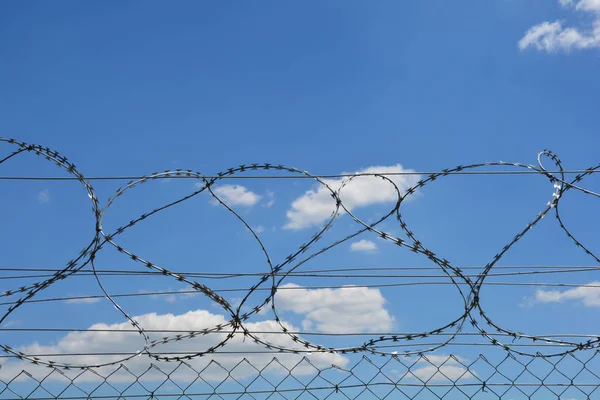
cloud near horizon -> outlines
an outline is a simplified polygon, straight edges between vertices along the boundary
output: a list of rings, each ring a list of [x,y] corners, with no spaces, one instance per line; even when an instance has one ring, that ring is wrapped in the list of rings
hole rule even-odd
[[[369,332],[391,329],[394,319],[384,308],[386,301],[379,290],[366,288],[308,289],[290,283],[282,287],[296,290],[280,290],[277,294],[276,305],[283,312],[292,312],[302,317],[302,328],[314,332]],[[115,370],[124,356],[115,353],[131,354],[143,348],[144,343],[141,337],[126,320],[118,323],[96,323],[83,331],[71,332],[50,343],[33,342],[22,346],[11,346],[26,354],[68,354],[63,356],[54,357],[54,361],[77,364],[96,364],[117,361],[117,366],[96,368],[96,372],[107,375]],[[289,368],[295,367],[305,356],[317,367],[327,367],[333,364],[343,367],[349,363],[348,358],[339,354],[323,353],[303,353],[297,354],[260,352],[266,350],[264,346],[247,339],[243,334],[237,334],[225,345],[227,353],[194,358],[185,362],[199,371],[213,360],[229,370],[245,358],[256,368],[262,369],[271,363],[275,354],[281,364]],[[206,310],[198,309],[178,314],[153,312],[133,317],[147,332],[152,340],[176,333],[164,333],[159,330],[184,331],[198,331],[228,322],[226,316]],[[166,353],[181,356],[208,349],[226,338],[224,333],[213,333],[160,345],[152,350],[157,353]],[[249,331],[262,332],[259,337],[273,344],[294,349],[304,350],[303,345],[296,343],[288,336],[281,333],[281,327],[274,319],[246,323]],[[0,359],[0,379],[11,379],[25,369],[38,379],[48,374],[48,368],[42,365],[36,366],[27,361]],[[160,362],[143,355],[123,362],[126,367],[136,375],[143,373],[151,363],[160,364],[160,369],[167,373],[179,364]],[[213,372],[207,372],[203,379],[219,381],[223,380],[223,369]],[[256,370],[249,366],[237,369],[240,377],[251,376]],[[293,369],[300,375],[313,372],[315,368],[308,365]],[[115,375],[115,381],[131,381],[131,374],[124,373]],[[77,382],[99,380],[97,375],[87,374]],[[164,374],[148,374],[144,379],[151,380],[164,379]],[[290,331],[300,331],[298,327],[284,320],[283,325]],[[64,371],[68,376],[79,374],[77,370]],[[56,374],[51,379],[59,379],[62,375]]]

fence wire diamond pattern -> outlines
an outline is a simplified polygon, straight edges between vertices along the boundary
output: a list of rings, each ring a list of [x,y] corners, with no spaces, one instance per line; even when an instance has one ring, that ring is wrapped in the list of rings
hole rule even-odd
[[[466,360],[453,355],[432,355],[415,357],[387,356],[383,357],[363,356],[345,368],[334,365],[320,369],[306,356],[293,366],[282,363],[275,357],[269,362],[259,367],[244,358],[232,367],[227,367],[214,358],[202,368],[193,367],[187,362],[171,363],[160,366],[151,363],[144,371],[133,371],[124,364],[100,371],[90,368],[68,370],[45,368],[45,374],[35,374],[24,370],[8,380],[0,380],[0,399],[157,399],[417,399],[421,400],[436,399],[600,399],[600,359],[597,352],[580,352],[559,357],[521,357],[510,354],[493,361],[480,354],[475,360]]]

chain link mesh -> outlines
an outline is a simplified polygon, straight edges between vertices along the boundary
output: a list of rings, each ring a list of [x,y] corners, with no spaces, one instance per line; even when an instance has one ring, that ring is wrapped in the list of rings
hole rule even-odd
[[[227,366],[214,359],[207,362],[203,367],[193,366],[186,362],[172,363],[162,365],[148,364],[146,369],[135,372],[123,364],[99,371],[93,368],[66,370],[46,367],[44,374],[36,374],[23,370],[9,379],[0,379],[0,399],[205,399],[515,399],[600,399],[600,359],[598,351],[569,354],[558,357],[526,357],[509,354],[492,360],[482,354],[470,361],[454,355],[423,355],[416,357],[388,356],[362,356],[345,367],[333,365],[326,367],[318,366],[308,357],[303,357],[293,366],[280,362],[276,356],[264,365],[256,366],[244,357],[232,366]]]

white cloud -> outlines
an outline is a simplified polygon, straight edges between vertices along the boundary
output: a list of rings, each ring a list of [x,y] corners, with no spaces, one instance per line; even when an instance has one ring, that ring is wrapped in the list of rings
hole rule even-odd
[[[377,245],[375,242],[368,240],[362,239],[362,240],[355,242],[351,244],[351,251],[364,252],[373,253],[377,251],[378,249]]]
[[[260,225],[259,225],[255,227],[254,230],[257,233],[261,233],[265,231],[265,230],[264,226]]]
[[[394,320],[384,308],[386,301],[378,289],[345,287],[338,289],[319,289],[309,290],[293,284],[288,284],[282,287],[293,287],[298,289],[278,291],[276,300],[278,309],[284,312],[290,311],[303,316],[302,329],[326,332],[371,332],[383,330],[391,330]],[[133,353],[144,346],[139,334],[130,331],[132,327],[129,322],[115,323],[98,323],[81,332],[71,332],[50,343],[42,344],[36,342],[16,348],[26,354],[65,354],[92,353],[97,355],[81,355],[53,357],[61,362],[80,364],[95,364],[119,360],[124,357],[114,353]],[[294,367],[305,355],[318,368],[328,367],[333,364],[343,367],[350,361],[340,354],[321,353],[277,354],[261,353],[266,348],[239,334],[226,344],[225,351],[233,353],[204,356],[185,361],[198,372],[213,360],[229,371],[244,358],[260,370],[271,363],[274,356],[287,368],[293,367],[295,375],[314,373],[314,368],[307,364]],[[158,339],[165,335],[152,330],[196,331],[226,323],[226,316],[206,310],[194,310],[179,315],[150,313],[133,317],[146,330],[151,339]],[[217,344],[224,338],[224,333],[212,333],[156,346],[154,352],[180,352],[179,356],[206,349]],[[245,324],[250,331],[261,331],[260,337],[270,343],[288,348],[304,349],[303,345],[295,342],[288,336],[282,334],[279,324],[273,320],[264,320]],[[47,375],[47,367],[34,365],[25,361],[0,359],[0,379],[11,379],[24,369],[38,379]],[[172,371],[179,363],[158,362],[143,355],[124,362],[125,366],[135,375],[141,375],[153,362],[165,373]],[[226,374],[219,366],[216,371],[210,370],[202,374],[204,379],[218,381],[225,380]],[[236,378],[254,376],[257,370],[249,366],[236,367]],[[119,372],[113,376],[115,381],[131,382],[131,374]],[[144,375],[144,381],[156,381],[164,379],[164,374],[149,373]],[[86,374],[76,380],[80,382],[95,381],[99,378],[92,374]],[[95,369],[99,374],[108,375],[117,368],[112,366]],[[188,374],[183,379],[195,379],[198,373],[184,369]],[[290,323],[282,322],[289,331],[300,330]],[[273,368],[270,373],[279,374],[286,371],[280,367]],[[61,379],[59,374],[53,374],[48,380]],[[63,371],[69,376],[80,373],[77,371]]]
[[[90,326],[89,330],[69,333],[53,344],[45,344],[34,343],[17,349],[27,354],[104,353],[132,353],[143,347],[140,335],[134,332],[126,332],[132,328],[129,322],[111,324],[100,323]],[[291,368],[301,360],[304,355],[286,354],[250,353],[265,350],[264,346],[256,344],[251,340],[245,340],[244,335],[237,335],[227,343],[226,350],[245,354],[208,355],[185,361],[192,367],[199,371],[214,359],[226,369],[231,369],[244,358],[257,368],[261,369],[271,362],[274,356],[287,368]],[[205,310],[194,310],[179,315],[151,313],[134,317],[143,328],[150,330],[199,330],[225,323],[225,317]],[[214,333],[158,346],[153,351],[160,352],[191,352],[200,351],[216,344],[224,338],[224,334]],[[39,379],[48,374],[48,367],[36,366],[28,362],[0,359],[0,379],[11,379],[24,369]],[[138,375],[147,370],[151,363],[156,364],[165,374],[171,371],[179,364],[175,363],[158,362],[143,355],[127,361],[123,363],[133,374]],[[113,355],[79,355],[75,356],[54,357],[64,362],[87,364],[120,360],[123,356]],[[349,362],[346,357],[336,354],[317,353],[307,356],[316,367],[327,367],[333,364],[344,366]],[[260,334],[262,338],[272,343],[290,348],[302,348],[288,336],[276,333]],[[273,320],[268,320],[246,324],[251,331],[280,332],[280,326]],[[226,374],[222,368],[203,372],[203,379],[218,381],[225,380]],[[248,366],[235,368],[236,378],[256,375],[256,370]],[[131,382],[133,376],[129,373],[116,374],[110,380]],[[164,380],[164,374],[144,374],[145,381]],[[99,378],[93,374],[85,374],[78,378],[76,382],[95,381]],[[106,376],[118,367],[100,367],[95,371]],[[315,369],[301,366],[293,371],[300,375],[313,372]],[[149,336],[155,340],[165,335],[149,331]],[[184,368],[189,375],[187,379],[197,378],[197,373]],[[67,376],[78,375],[80,371],[64,371]],[[289,330],[294,331],[299,329],[289,324],[284,324]],[[54,374],[48,379],[60,379],[60,374]],[[91,331],[94,330],[112,330],[112,332]],[[279,374],[283,370],[279,366]]]
[[[50,199],[50,194],[48,189],[42,190],[44,191],[39,192],[37,198],[39,203],[41,204],[50,202],[51,198]]]
[[[290,290],[278,290],[276,297],[276,306],[279,311],[292,311],[298,314],[302,314],[306,317],[302,323],[304,329],[313,329],[318,332],[331,333],[338,333],[342,332],[349,333],[386,331],[392,329],[394,323],[394,319],[385,308],[386,301],[379,289],[375,289],[359,287],[344,287],[337,289],[304,289],[297,285],[291,283],[282,286],[282,288],[301,288]]]
[[[417,369],[411,370],[411,374],[423,381],[428,382],[450,381],[455,382],[458,380],[471,379],[476,376],[474,373],[466,369],[463,364],[464,364],[468,361],[466,360],[445,355],[428,355],[420,358],[416,365]],[[425,365],[421,367],[420,365]]]
[[[562,302],[573,300],[580,300],[585,306],[592,307],[600,307],[600,285],[599,281],[589,283],[590,286],[599,286],[599,287],[588,287],[582,286],[564,291],[554,290],[537,290],[535,296],[535,302],[545,303]]]
[[[580,10],[589,11],[600,12],[600,0],[580,0],[576,5],[576,9]],[[573,0],[569,1],[569,5],[573,4]]]
[[[297,230],[317,225],[327,220],[335,209],[335,201],[332,197],[330,192],[325,186],[320,185],[310,190],[292,202],[291,208],[287,213],[288,222],[283,228]],[[392,185],[379,177],[367,176],[355,178],[351,181],[341,190],[340,197],[346,207],[350,210],[371,205],[393,202],[397,200],[397,195]],[[396,175],[388,177],[398,186],[401,193],[416,183],[420,178],[415,175]],[[414,172],[404,168],[399,164],[391,166],[374,166],[355,172],[359,173],[389,173]],[[333,190],[338,190],[344,179],[328,179],[323,181]]]
[[[213,191],[223,202],[230,206],[235,205],[250,207],[255,205],[263,197],[249,190],[245,187],[240,185],[231,185],[227,184],[215,187]],[[213,202],[217,203],[215,199]]]
[[[589,28],[565,27],[561,21],[555,21],[553,22],[545,21],[530,28],[521,39],[518,44],[520,49],[522,50],[532,47],[538,50],[550,52],[567,51],[578,49],[584,49],[600,47],[600,0],[559,0],[560,5],[564,7],[574,7],[575,10],[589,14],[593,19],[592,26]]]
[[[386,301],[378,289],[347,287],[336,289],[307,289],[291,283],[282,287],[295,289],[278,291],[276,301],[278,309],[283,312],[293,312],[302,316],[302,329],[328,333],[339,332],[372,332],[393,329],[394,319],[385,308]],[[81,332],[71,332],[50,344],[33,343],[17,348],[26,354],[63,354],[93,353],[97,355],[81,355],[54,357],[65,363],[84,364],[96,364],[120,360],[124,357],[113,353],[133,353],[144,346],[140,335],[131,331],[131,324],[127,322],[114,323],[98,323]],[[151,339],[158,339],[165,335],[152,330],[196,331],[226,323],[226,316],[206,310],[194,310],[179,315],[150,313],[133,317],[146,330]],[[273,358],[274,354],[255,352],[267,350],[262,346],[238,334],[226,344],[225,350],[232,354],[210,355],[186,361],[198,371],[213,359],[226,368],[231,368],[245,358],[257,368],[262,370]],[[153,352],[181,352],[180,357],[193,352],[205,350],[221,341],[225,333],[213,333],[157,346]],[[303,349],[303,345],[295,342],[287,335],[282,335],[280,326],[273,320],[264,320],[245,324],[250,331],[261,331],[260,337],[270,343],[288,348]],[[24,361],[0,359],[0,379],[12,378],[25,368],[36,377],[47,375],[47,367],[34,366]],[[157,362],[143,355],[123,363],[135,374],[141,374],[154,361],[166,374],[178,364]],[[314,353],[307,356],[316,367],[326,367],[333,364],[344,367],[349,360],[340,354]],[[289,369],[300,361],[305,354],[276,353],[276,358]],[[241,376],[250,376],[256,371],[250,367],[236,369]],[[223,376],[207,372],[204,379],[219,381]],[[107,375],[115,367],[101,367],[96,372]],[[315,369],[298,367],[298,374],[309,373]],[[286,322],[282,322],[289,331],[296,331],[300,329]],[[147,380],[160,379],[165,375],[157,376],[145,375]],[[130,380],[131,376],[126,374],[114,379]],[[98,379],[91,374],[80,381]]]

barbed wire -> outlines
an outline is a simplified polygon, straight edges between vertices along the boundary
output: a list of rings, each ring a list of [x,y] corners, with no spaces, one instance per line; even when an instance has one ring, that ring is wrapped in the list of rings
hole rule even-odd
[[[445,175],[531,175],[556,174],[561,173],[565,175],[574,174],[591,174],[600,172],[600,171],[587,169],[586,170],[538,171],[537,170],[527,171],[450,171],[446,172],[442,171],[409,171],[391,172],[371,173],[367,172],[339,174],[311,174],[310,176],[292,175],[267,175],[245,176],[202,175],[189,175],[159,176],[159,172],[155,172],[150,175],[158,175],[151,179],[263,179],[335,179],[352,177],[393,176],[417,176],[437,174],[444,172]],[[47,181],[77,181],[78,179],[74,177],[40,176],[36,177],[30,176],[0,176],[0,180]],[[104,176],[86,177],[87,181],[99,180],[112,181],[127,180],[127,181],[143,179],[149,177],[142,175],[129,175],[127,176]],[[167,170],[163,172],[171,172],[173,171]]]
[[[319,278],[446,278],[446,275],[388,274],[372,274],[340,273],[353,271],[346,268],[336,269],[322,270],[288,273],[275,273],[274,276],[284,276],[300,278],[316,277]],[[527,271],[492,273],[486,275],[489,277],[496,277],[500,276],[505,277],[530,275],[567,274],[594,271],[599,271],[600,267],[587,266],[583,267],[553,267],[542,266],[538,267],[529,267],[526,269],[542,269],[537,271]],[[176,272],[180,274],[184,274],[189,277],[197,277],[205,279],[217,279],[224,280],[236,278],[255,277],[264,275],[264,273],[230,273],[208,272],[193,272]],[[106,270],[93,272],[93,270],[80,270],[76,276],[82,277],[99,275],[108,276],[135,276],[140,275],[144,276],[161,275],[163,274],[158,272],[119,270]],[[53,274],[39,274],[37,275],[7,275],[0,277],[0,280],[25,279],[51,277]],[[409,268],[387,269],[388,271],[393,270],[413,270],[421,272],[425,270],[439,270],[439,268]],[[509,269],[516,268],[520,269],[523,267],[500,267],[494,269]],[[465,276],[471,278],[480,276],[478,274],[465,274]],[[40,271],[35,269],[26,270],[24,269],[14,269],[21,272],[28,271]],[[358,270],[363,271],[366,269],[354,269],[354,271]],[[377,270],[377,268],[369,268],[369,270]],[[337,287],[345,287],[341,285]]]
[[[360,289],[404,287],[411,286],[455,286],[455,284],[448,282],[430,282],[416,281],[414,282],[407,282],[387,284],[356,285],[348,286],[331,285],[286,287],[279,287],[277,292],[286,291],[316,290],[323,289],[342,289],[347,290]],[[509,282],[486,282],[485,284],[489,286],[526,287],[543,287],[566,288],[585,288],[600,289],[600,284],[566,283],[531,283]],[[161,296],[186,295],[199,294],[194,290],[168,290],[166,291],[156,291],[125,293],[111,294],[112,298],[124,297],[134,298],[148,296],[154,297]],[[63,301],[94,300],[106,299],[104,295],[86,295],[84,296],[72,296],[47,298],[28,300],[27,304],[51,303]],[[212,290],[217,293],[230,293],[235,292],[246,293],[251,288],[226,288]],[[0,306],[17,304],[16,300],[15,301],[0,302]],[[264,291],[271,291],[271,288],[257,288],[255,291],[259,292]],[[468,285],[465,283],[457,282],[458,285]]]
[[[43,356],[32,356],[3,343],[0,347],[9,356],[53,368],[97,368],[116,365],[144,354],[158,361],[180,362],[224,351],[227,343],[238,334],[269,351],[296,354],[300,351],[337,354],[366,353],[374,355],[394,355],[398,353],[407,356],[432,352],[450,344],[461,334],[466,323],[470,324],[492,345],[515,355],[536,356],[540,354],[522,349],[527,345],[514,340],[528,340],[550,346],[558,346],[561,350],[546,355],[560,357],[574,352],[599,348],[600,336],[588,337],[583,341],[514,332],[499,325],[484,310],[479,297],[482,286],[495,283],[485,280],[494,276],[516,276],[526,274],[571,273],[576,271],[568,268],[554,271],[534,271],[498,273],[491,272],[509,249],[522,239],[542,219],[552,211],[567,235],[577,246],[599,263],[600,259],[570,232],[560,217],[558,203],[567,191],[573,190],[596,197],[600,195],[579,185],[583,178],[600,170],[599,165],[581,171],[569,182],[564,176],[570,171],[564,170],[559,159],[550,150],[539,153],[537,166],[502,161],[470,164],[421,175],[421,180],[403,192],[387,173],[324,175],[317,176],[296,168],[272,164],[252,164],[232,167],[212,177],[188,170],[165,171],[135,178],[116,191],[102,207],[90,182],[67,158],[49,148],[0,137],[0,141],[17,149],[1,160],[0,164],[27,153],[42,157],[61,168],[82,185],[91,201],[95,224],[94,234],[87,246],[62,269],[57,270],[40,281],[5,291],[1,297],[18,297],[16,301],[3,303],[9,308],[0,318],[0,324],[24,304],[41,301],[33,298],[57,282],[82,274],[92,274],[102,294],[142,337],[144,344],[139,350],[116,360],[91,364],[66,363]],[[441,283],[453,286],[462,299],[463,309],[461,313],[435,329],[413,334],[397,334],[383,335],[354,346],[328,347],[308,340],[287,328],[277,311],[277,291],[291,289],[281,286],[285,279],[294,276],[309,276],[295,272],[301,266],[334,248],[365,232],[425,257],[436,265],[447,281]],[[408,198],[430,183],[450,175],[494,172],[476,170],[494,167],[513,168],[515,173],[530,173],[546,177],[554,190],[545,208],[488,262],[479,273],[468,274],[431,250],[422,243],[403,217],[401,207]],[[123,247],[117,240],[123,232],[149,218],[196,196],[206,192],[243,224],[252,235],[260,248],[269,271],[254,277],[258,281],[249,288],[244,288],[245,293],[238,305],[233,305],[218,293],[228,289],[213,289],[196,279],[207,279],[206,275],[167,269]],[[334,209],[325,223],[310,239],[288,255],[282,263],[273,263],[267,249],[255,230],[212,189],[220,180],[235,177],[252,178],[244,173],[271,171],[312,180],[326,190],[333,199]],[[115,295],[105,289],[101,278],[107,274],[97,269],[95,261],[100,251],[109,246],[149,271],[189,286],[190,291],[201,294],[218,306],[228,315],[229,320],[209,328],[155,339],[117,301],[119,297],[144,295],[143,293]],[[198,180],[193,192],[139,216],[109,233],[104,231],[103,222],[107,211],[120,198],[149,180],[181,177]],[[366,175],[382,180],[393,189],[396,199],[394,207],[373,223],[366,223],[351,212],[341,199],[345,188],[355,179]],[[285,346],[271,341],[248,328],[247,321],[269,306],[282,335],[288,336],[294,346]],[[225,338],[207,348],[181,356],[161,354],[155,349],[160,345],[217,333]],[[360,228],[354,233],[314,251],[317,243],[342,213],[348,215]],[[407,238],[401,238],[379,229],[380,224],[394,217]],[[413,349],[411,341],[434,337],[441,340]],[[249,304],[252,294],[266,292],[267,296],[257,304]],[[552,171],[545,168],[542,161],[545,157],[550,159],[554,166]],[[335,188],[328,178],[344,178]],[[597,267],[582,267],[580,272],[593,270]],[[402,352],[392,351],[387,347],[403,348]],[[503,335],[499,337],[489,329]],[[505,342],[502,337],[512,339]]]
[[[596,266],[572,265],[562,265],[558,266],[542,265],[535,265],[527,266],[523,265],[509,266],[501,266],[495,266],[495,269],[550,269],[554,268],[569,269],[596,269],[600,268]],[[419,271],[426,270],[439,270],[439,267],[426,266],[378,267],[371,267],[367,267],[371,271],[392,271],[415,270]],[[365,271],[365,267],[345,267],[341,268],[313,269],[295,274],[314,273],[345,272],[350,271]],[[184,274],[217,275],[228,275],[251,276],[263,275],[260,273],[223,273],[211,271],[200,272],[196,271],[178,271],[176,272]],[[7,267],[0,267],[0,271],[57,272],[61,270],[56,268],[27,268],[17,267],[13,268]],[[137,272],[123,269],[107,269],[102,271],[98,271],[98,273],[106,272],[125,273],[135,273]],[[459,266],[460,270],[468,270],[472,269],[479,270],[484,266]],[[145,271],[144,274],[158,274],[155,272],[149,271]],[[82,272],[91,272],[92,270],[81,269]]]
[[[105,357],[114,356],[126,357],[137,352],[119,351],[106,351],[90,352],[80,351],[66,353],[62,352],[50,353],[48,352],[27,354],[32,357],[55,357],[59,358],[99,356]],[[242,355],[248,355],[257,354],[261,355],[268,354],[281,354],[287,352],[280,350],[229,350],[225,349],[215,353],[210,357],[214,358],[219,356]],[[466,347],[470,349],[476,348],[497,347],[494,343],[467,342],[454,341],[447,345],[454,348],[461,347]],[[544,348],[561,347],[561,345],[549,343],[545,344],[537,344],[517,343],[513,345],[516,348],[524,348],[529,347]],[[191,353],[185,350],[177,351],[166,351],[154,352],[155,355],[166,356],[186,356]],[[297,349],[290,354],[297,355],[313,355],[313,350]],[[396,345],[374,345],[373,348],[382,350],[389,349],[395,349]],[[440,346],[446,344],[443,342],[427,342],[428,345]],[[423,345],[418,343],[413,343],[404,345],[406,347],[418,347]],[[13,358],[12,356],[6,355],[0,355],[0,358]],[[72,367],[70,369],[79,369],[82,367]],[[382,356],[385,357],[392,356],[396,354]]]
[[[110,332],[137,333],[138,331],[134,329],[121,329],[117,330],[110,328],[17,328],[10,327],[6,328],[0,328],[0,331],[31,332]],[[325,332],[298,331],[290,331],[290,333],[318,336],[375,336],[399,334],[416,336],[421,332]],[[190,333],[195,331],[190,329],[144,329],[149,333]],[[568,333],[570,334],[546,334],[540,336],[551,337],[597,338],[597,335],[579,334]],[[260,331],[256,330],[252,332],[259,334],[279,335],[286,333],[279,331]],[[460,332],[457,336],[463,337],[476,336],[482,336],[477,332]],[[503,333],[493,333],[494,336],[499,336],[511,337],[511,335]],[[438,336],[449,335],[453,333],[440,333]],[[219,334],[230,333],[227,331],[220,331]],[[476,345],[484,345],[478,342]]]

